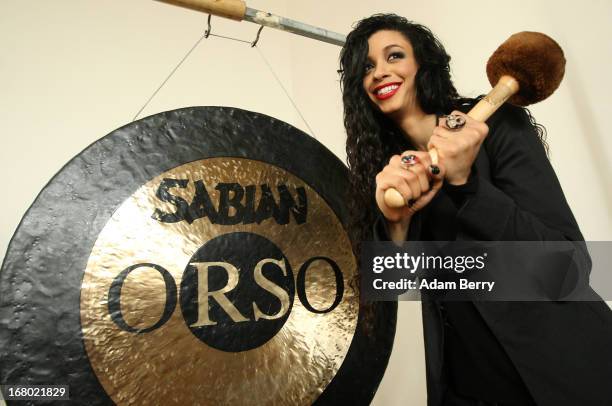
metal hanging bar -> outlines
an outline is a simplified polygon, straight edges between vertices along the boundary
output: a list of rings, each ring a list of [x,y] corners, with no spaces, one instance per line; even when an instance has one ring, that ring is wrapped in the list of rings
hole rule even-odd
[[[156,0],[158,1],[214,15],[239,21],[244,20],[261,25],[289,32],[331,44],[342,46],[345,42],[346,36],[341,34],[276,15],[263,11],[247,7],[245,2],[241,0]]]

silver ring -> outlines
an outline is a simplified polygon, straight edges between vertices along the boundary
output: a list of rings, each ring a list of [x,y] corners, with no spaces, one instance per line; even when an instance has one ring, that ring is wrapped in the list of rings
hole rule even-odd
[[[466,123],[466,121],[464,117],[459,115],[452,114],[446,116],[446,126],[451,130],[458,130],[462,128]]]
[[[409,167],[417,164],[418,160],[418,158],[414,155],[410,154],[412,155],[403,156],[401,157],[401,161],[405,166]]]

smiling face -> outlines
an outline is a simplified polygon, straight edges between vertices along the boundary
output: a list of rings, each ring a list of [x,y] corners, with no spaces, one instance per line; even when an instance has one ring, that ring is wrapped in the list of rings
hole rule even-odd
[[[418,105],[416,96],[415,77],[419,67],[414,55],[412,46],[403,34],[397,31],[387,30],[381,30],[372,34],[368,40],[368,57],[365,69],[365,75],[363,79],[363,87],[371,101],[386,115],[395,116],[405,114],[412,108]]]

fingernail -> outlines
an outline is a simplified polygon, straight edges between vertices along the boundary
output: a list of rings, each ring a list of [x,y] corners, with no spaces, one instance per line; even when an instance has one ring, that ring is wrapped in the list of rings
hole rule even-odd
[[[440,172],[440,168],[436,165],[430,165],[430,170],[433,175],[438,175]]]

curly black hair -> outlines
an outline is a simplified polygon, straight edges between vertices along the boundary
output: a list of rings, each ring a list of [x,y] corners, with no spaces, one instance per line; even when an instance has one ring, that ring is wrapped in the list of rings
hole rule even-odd
[[[403,17],[392,14],[377,14],[358,21],[348,36],[340,55],[341,86],[344,106],[344,123],[347,133],[346,149],[348,166],[350,171],[349,207],[350,219],[349,228],[356,253],[361,241],[371,239],[370,231],[375,219],[376,208],[374,198],[376,174],[382,170],[390,156],[411,148],[402,131],[375,107],[369,99],[363,87],[363,81],[368,52],[368,39],[374,33],[381,30],[392,30],[402,33],[412,45],[415,58],[419,68],[415,78],[416,96],[421,109],[428,114],[443,114],[453,110],[460,100],[459,96],[451,80],[449,64],[451,59],[440,42],[427,27],[410,21]]]
[[[409,142],[402,130],[379,110],[370,100],[363,86],[368,54],[368,40],[371,35],[380,30],[392,30],[403,34],[412,46],[415,59],[419,67],[415,78],[416,98],[423,113],[440,115],[447,114],[465,104],[473,104],[474,100],[460,97],[451,79],[450,70],[450,57],[440,42],[428,28],[394,14],[376,14],[357,22],[349,34],[340,54],[340,64],[341,86],[344,108],[344,123],[347,134],[346,152],[350,176],[350,186],[347,197],[349,212],[349,230],[355,254],[359,255],[359,244],[363,241],[372,239],[372,227],[376,219],[377,207],[375,201],[375,177],[385,166],[392,155],[414,148]],[[525,109],[537,135],[548,152],[545,136],[545,129],[535,122],[529,111]]]

